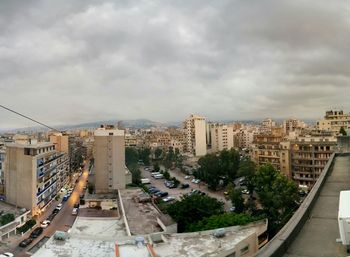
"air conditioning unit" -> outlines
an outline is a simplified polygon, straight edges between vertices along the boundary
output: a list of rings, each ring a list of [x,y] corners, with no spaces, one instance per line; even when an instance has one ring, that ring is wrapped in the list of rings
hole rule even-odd
[[[219,238],[224,237],[226,232],[224,228],[220,228],[215,230],[213,235],[215,236],[213,237]]]

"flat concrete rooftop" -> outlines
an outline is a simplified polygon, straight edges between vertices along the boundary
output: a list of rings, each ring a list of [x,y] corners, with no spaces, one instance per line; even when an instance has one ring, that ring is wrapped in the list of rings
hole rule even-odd
[[[126,189],[124,190],[120,190],[120,192],[124,207],[126,216],[130,229],[131,235],[143,235],[163,231],[160,227],[157,222],[157,218],[160,214],[154,206],[150,203],[140,203],[136,201],[136,198],[144,192],[140,189]]]
[[[340,237],[337,219],[338,215],[339,195],[340,191],[346,190],[350,190],[350,156],[337,156],[334,160],[334,165],[331,169],[325,183],[322,188],[319,196],[311,212],[310,217],[283,256],[286,257],[332,257],[347,256],[345,247],[339,243],[336,243],[336,239]]]

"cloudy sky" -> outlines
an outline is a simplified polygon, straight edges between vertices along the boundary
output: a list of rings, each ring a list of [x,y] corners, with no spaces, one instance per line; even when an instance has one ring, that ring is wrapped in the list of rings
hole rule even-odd
[[[172,1],[132,0],[109,1],[93,0],[56,1],[42,0],[7,0],[0,3],[0,103],[52,125],[77,123],[97,120],[146,118],[158,121],[175,121],[182,120],[191,113],[199,113],[212,120],[231,119],[250,119],[270,117],[320,118],[330,107],[341,107],[350,113],[350,5],[349,1],[333,0],[302,1],[298,0],[238,0],[176,0]],[[0,109],[0,128],[31,126],[35,124]]]

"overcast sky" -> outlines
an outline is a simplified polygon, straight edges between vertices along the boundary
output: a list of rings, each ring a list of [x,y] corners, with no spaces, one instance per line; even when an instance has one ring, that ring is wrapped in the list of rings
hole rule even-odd
[[[83,0],[65,1],[7,0],[0,3],[0,103],[51,125],[66,124],[113,119],[129,119],[146,118],[158,121],[175,121],[182,120],[192,113],[202,114],[212,120],[231,119],[250,119],[270,117],[322,118],[326,109],[333,107],[342,107],[346,112],[350,112],[350,1],[331,0],[304,1],[294,0],[285,1],[249,0],[234,1],[190,0],[158,1],[146,0],[102,1]],[[31,126],[35,124],[0,109],[0,128]]]

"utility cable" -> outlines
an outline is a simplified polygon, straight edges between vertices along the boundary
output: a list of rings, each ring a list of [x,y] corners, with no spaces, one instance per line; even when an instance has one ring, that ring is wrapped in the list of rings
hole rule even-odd
[[[11,109],[0,104],[0,107],[6,110],[16,114],[27,119],[32,121],[45,127],[58,132],[62,132],[58,130],[43,123],[36,120],[25,115]]]

